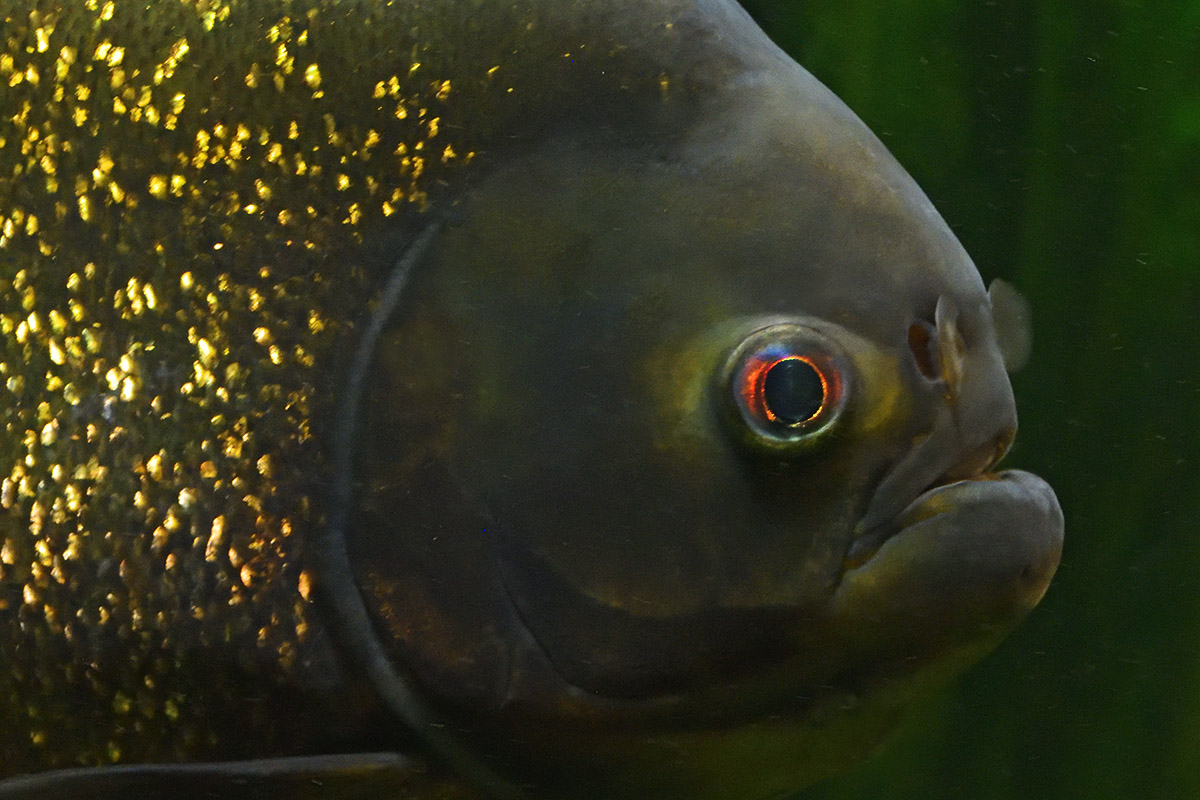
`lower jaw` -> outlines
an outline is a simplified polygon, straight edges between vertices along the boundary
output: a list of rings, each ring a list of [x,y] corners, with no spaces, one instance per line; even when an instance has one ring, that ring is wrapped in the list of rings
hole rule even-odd
[[[831,623],[846,644],[869,658],[870,653],[918,658],[998,640],[1038,603],[1055,571],[1061,553],[1063,522],[1057,499],[1044,481],[1026,472],[1008,471],[942,485],[922,494],[897,517],[892,535],[880,542],[872,555],[844,572],[831,604]]]
[[[887,541],[908,526],[944,510],[937,508],[936,500],[945,494],[960,490],[962,486],[973,482],[1003,480],[1004,473],[992,472],[982,472],[965,477],[939,482],[920,494],[892,520],[868,530],[859,532],[848,549],[843,565],[844,572],[858,569],[871,560]]]

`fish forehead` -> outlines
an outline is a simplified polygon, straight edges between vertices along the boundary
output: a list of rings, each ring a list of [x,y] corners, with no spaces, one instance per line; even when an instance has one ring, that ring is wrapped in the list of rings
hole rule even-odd
[[[964,309],[985,302],[983,282],[963,247],[922,190],[871,131],[842,102],[797,63],[768,46],[747,73],[718,93],[701,122],[691,127],[680,148],[680,160],[693,165],[706,181],[706,194],[714,205],[735,196],[726,215],[741,222],[740,237],[758,247],[762,274],[770,279],[759,284],[768,294],[810,303],[797,311],[840,320],[884,343],[905,327],[914,314],[930,316],[939,295],[952,295]],[[770,295],[755,298],[760,307],[771,307]]]

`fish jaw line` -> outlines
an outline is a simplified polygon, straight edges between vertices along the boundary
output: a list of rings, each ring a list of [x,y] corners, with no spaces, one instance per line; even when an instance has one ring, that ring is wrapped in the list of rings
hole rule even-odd
[[[832,599],[831,615],[851,639],[851,649],[865,644],[872,649],[895,650],[899,657],[922,657],[984,642],[995,642],[1031,610],[1043,596],[1060,560],[1063,537],[1063,515],[1053,492],[1043,479],[1018,469],[996,473],[986,472],[934,486],[922,493],[897,515],[888,533],[868,559],[846,569]]]
[[[927,425],[908,449],[883,475],[852,534],[843,567],[844,574],[861,567],[874,558],[884,544],[908,525],[908,510],[935,495],[938,489],[962,481],[986,481],[1011,447],[1016,431],[1016,409],[1010,385],[998,352],[986,336],[976,343],[972,351],[963,350],[962,338],[957,332],[960,322],[979,327],[978,308],[970,315],[959,314],[953,301],[942,295],[937,304],[938,357],[943,364],[941,376],[925,376],[916,392],[931,407]]]
[[[928,458],[929,453],[938,448],[934,435],[926,438],[885,476],[856,528],[845,558],[844,569],[848,571],[862,566],[872,558],[886,541],[913,521],[909,514],[945,487],[961,481],[994,480],[998,473],[993,471],[1011,445],[1014,433],[1010,430],[962,454],[944,470],[936,466],[937,460]],[[928,464],[932,464],[939,477],[927,483],[926,488],[914,496],[905,490],[925,482],[922,476],[932,474]]]

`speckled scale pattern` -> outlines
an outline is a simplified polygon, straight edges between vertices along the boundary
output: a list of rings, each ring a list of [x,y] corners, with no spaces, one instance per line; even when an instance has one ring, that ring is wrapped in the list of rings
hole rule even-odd
[[[364,256],[363,242],[424,207],[430,182],[446,180],[472,158],[471,143],[454,120],[455,82],[424,59],[420,38],[396,41],[395,30],[413,28],[423,11],[369,3],[80,0],[60,3],[0,3],[0,522],[0,775],[55,766],[253,753],[223,737],[230,727],[265,753],[289,748],[288,722],[274,720],[271,686],[306,683],[310,642],[317,633],[303,543],[320,520],[322,444],[314,421],[329,413],[336,376],[327,365],[365,311],[388,259]],[[482,63],[463,78],[485,88],[494,77]],[[383,16],[402,13],[409,25],[383,24]]]
[[[297,723],[293,699],[330,680],[328,636],[316,612],[305,544],[322,524],[327,445],[345,356],[402,246],[440,196],[453,196],[498,143],[519,145],[544,125],[537,111],[565,106],[627,108],[630,95],[665,101],[667,46],[630,47],[619,37],[668,34],[679,0],[640,1],[635,16],[607,0],[155,0],[0,0],[0,721],[0,775],[75,765],[304,753],[321,727]]]

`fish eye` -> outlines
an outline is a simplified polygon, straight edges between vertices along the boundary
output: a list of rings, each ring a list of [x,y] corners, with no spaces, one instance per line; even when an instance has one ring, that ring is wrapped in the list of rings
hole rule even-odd
[[[761,395],[761,410],[769,420],[790,426],[804,425],[816,417],[825,403],[828,387],[827,379],[812,362],[804,356],[788,355],[758,370],[760,376],[755,376],[752,387],[743,386],[743,391],[749,388],[755,393]]]
[[[796,323],[781,323],[755,331],[734,348],[724,370],[724,391],[744,432],[748,432],[753,442],[774,448],[810,441],[818,434],[831,428],[845,405],[848,373],[845,360],[832,342],[816,330]]]

